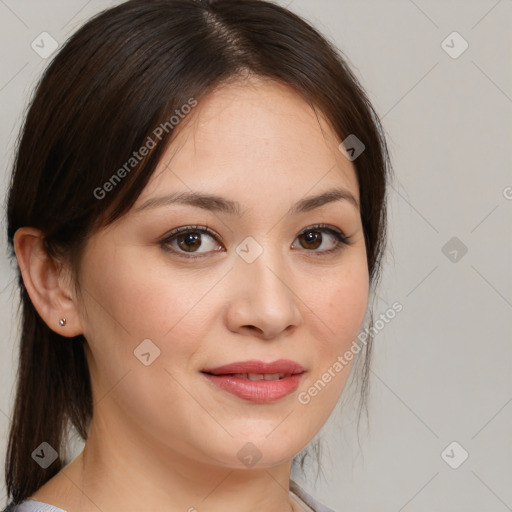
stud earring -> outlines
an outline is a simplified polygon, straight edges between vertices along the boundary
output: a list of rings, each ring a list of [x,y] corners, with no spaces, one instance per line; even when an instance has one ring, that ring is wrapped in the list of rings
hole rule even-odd
[[[59,325],[61,326],[65,326],[66,324],[66,320],[65,318],[61,318],[59,321]]]

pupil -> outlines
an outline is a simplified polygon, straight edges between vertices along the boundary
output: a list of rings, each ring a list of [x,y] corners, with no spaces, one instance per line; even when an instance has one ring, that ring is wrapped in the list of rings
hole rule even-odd
[[[302,243],[306,245],[308,249],[316,249],[321,244],[322,238],[320,233],[313,231],[309,231],[311,232],[307,232],[302,235]]]
[[[192,234],[191,233],[183,235],[182,242],[185,246],[184,248],[185,250],[190,249],[194,250],[200,247],[201,243],[199,240],[201,235],[197,234]]]

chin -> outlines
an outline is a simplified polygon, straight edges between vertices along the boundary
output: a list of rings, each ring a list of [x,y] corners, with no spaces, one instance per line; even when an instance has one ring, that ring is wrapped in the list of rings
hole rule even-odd
[[[230,449],[227,445],[221,446],[215,454],[212,454],[212,458],[216,464],[235,469],[264,469],[273,467],[291,461],[303,448],[308,443],[292,443],[290,439],[285,439],[279,436],[271,440],[264,435],[258,436],[254,435],[242,438],[238,436],[229,443]]]

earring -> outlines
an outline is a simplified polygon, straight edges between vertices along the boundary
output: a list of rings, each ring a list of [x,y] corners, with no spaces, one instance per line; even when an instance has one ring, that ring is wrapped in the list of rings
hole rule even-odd
[[[61,326],[65,326],[66,324],[66,320],[67,319],[63,318],[59,320],[59,325]]]

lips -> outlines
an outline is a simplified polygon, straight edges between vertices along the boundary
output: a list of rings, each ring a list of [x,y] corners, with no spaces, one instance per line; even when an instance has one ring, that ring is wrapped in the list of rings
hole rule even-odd
[[[290,375],[285,373],[274,373],[270,374],[270,373],[263,374],[251,373],[245,374],[239,373],[241,374],[232,374],[234,377],[253,381],[262,380],[280,380]]]
[[[283,359],[268,363],[257,360],[252,360],[240,362],[237,362],[214,368],[202,370],[204,373],[208,373],[214,375],[232,375],[239,374],[247,375],[251,374],[256,375],[266,375],[279,374],[290,375],[302,373],[304,372],[304,368],[299,363],[289,360]]]
[[[215,368],[206,369],[202,371],[209,382],[215,385],[215,387],[246,400],[261,403],[276,401],[292,393],[297,388],[305,370],[299,363],[288,360],[280,360],[269,363],[255,360],[246,361],[233,363]]]

